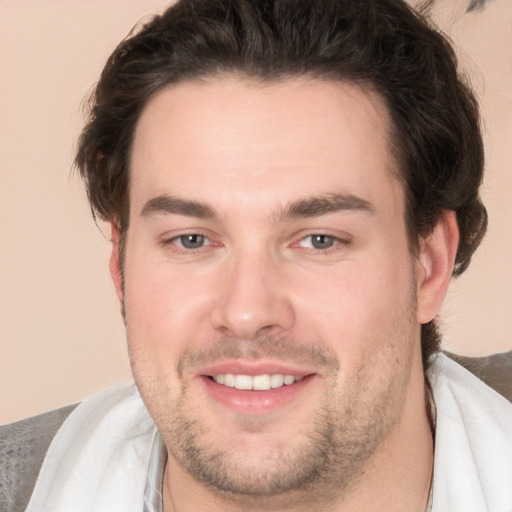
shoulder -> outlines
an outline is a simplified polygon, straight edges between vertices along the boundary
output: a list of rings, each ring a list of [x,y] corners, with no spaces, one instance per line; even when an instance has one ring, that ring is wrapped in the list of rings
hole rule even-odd
[[[442,411],[444,405],[456,405],[458,413],[470,423],[470,419],[482,419],[481,415],[485,415],[485,419],[495,419],[498,424],[502,424],[507,434],[511,434],[509,421],[512,417],[512,404],[509,400],[510,375],[503,375],[499,378],[499,370],[497,375],[490,375],[490,369],[476,363],[469,369],[467,361],[456,361],[444,354],[439,354],[428,371],[429,380],[432,386],[435,404]],[[501,419],[506,419],[504,425]],[[498,386],[496,379],[500,381]]]
[[[0,427],[0,510],[7,512],[14,512],[23,511],[29,499],[47,450],[57,431],[76,405],[71,405],[11,424]]]
[[[478,357],[469,357],[447,352],[445,354],[475,375],[489,386],[512,402],[512,350],[507,352],[492,354],[488,356]]]
[[[460,365],[441,353],[429,369],[428,374],[432,388],[436,414],[436,424],[433,493],[434,497],[434,510],[463,510],[467,512],[512,510],[512,488],[510,484],[512,477],[512,405],[507,399]]]

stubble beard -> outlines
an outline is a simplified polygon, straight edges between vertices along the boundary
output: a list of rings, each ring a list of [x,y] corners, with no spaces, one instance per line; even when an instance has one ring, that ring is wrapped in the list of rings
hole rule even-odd
[[[174,403],[162,402],[155,406],[154,396],[145,401],[159,428],[171,457],[197,481],[214,490],[231,496],[260,499],[277,497],[292,493],[307,493],[311,490],[339,495],[348,492],[363,473],[368,462],[400,419],[409,375],[408,368],[394,372],[389,368],[387,378],[376,394],[364,393],[374,373],[381,370],[382,361],[372,353],[362,360],[348,391],[336,392],[336,383],[340,369],[336,356],[324,348],[317,348],[316,358],[323,358],[326,366],[324,399],[312,410],[311,417],[301,431],[296,442],[291,437],[289,445],[269,448],[263,457],[258,457],[257,466],[234,446],[218,446],[209,424],[191,404],[187,385],[183,386],[180,396]],[[288,361],[299,345],[295,340],[283,338],[267,338],[251,342],[251,353],[242,356],[261,357],[278,354]],[[228,357],[240,357],[242,341],[221,339],[216,345],[216,354]],[[402,336],[412,334],[401,332],[394,344],[410,344],[410,340],[404,340]],[[145,383],[138,379],[135,365],[134,374],[144,397]],[[408,354],[406,350],[400,356],[402,365],[407,365]],[[178,373],[183,370],[184,356],[178,366]],[[155,383],[148,388],[155,392]],[[297,359],[304,359],[303,353]],[[384,363],[389,364],[389,357]]]

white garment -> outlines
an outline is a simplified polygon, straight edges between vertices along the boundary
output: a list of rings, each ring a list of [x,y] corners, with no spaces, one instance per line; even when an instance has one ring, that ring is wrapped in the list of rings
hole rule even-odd
[[[445,356],[440,355],[430,371],[429,376],[433,391],[436,409],[436,427],[432,508],[433,512],[512,512],[512,404],[459,365]]]
[[[82,402],[67,418],[51,443],[44,461],[26,512],[143,512],[144,492],[153,444],[157,442],[158,432],[137,391],[134,384],[130,382],[107,389]]]
[[[51,443],[26,512],[142,512],[144,505],[144,494],[151,454],[159,436],[157,430],[134,385],[133,383],[110,388],[81,403],[69,416]],[[512,512],[512,404],[484,384],[456,363],[440,354],[429,371],[437,412],[432,507],[432,512]]]

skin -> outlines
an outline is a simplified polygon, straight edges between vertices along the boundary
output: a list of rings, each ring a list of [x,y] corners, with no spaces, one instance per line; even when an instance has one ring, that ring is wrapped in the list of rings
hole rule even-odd
[[[432,471],[433,442],[425,408],[425,389],[420,347],[420,325],[435,317],[448,286],[458,239],[455,215],[446,212],[416,256],[410,255],[404,220],[404,197],[388,142],[388,114],[379,96],[349,84],[300,79],[262,85],[234,75],[199,82],[184,82],[159,92],[146,107],[138,123],[132,149],[129,222],[123,276],[118,254],[119,232],[114,222],[111,270],[118,294],[125,307],[129,351],[135,380],[167,446],[169,457],[164,479],[164,507],[166,511],[265,510],[425,510]],[[207,374],[229,372],[272,373],[276,368],[308,377],[264,400],[266,391],[237,392],[213,383]]]

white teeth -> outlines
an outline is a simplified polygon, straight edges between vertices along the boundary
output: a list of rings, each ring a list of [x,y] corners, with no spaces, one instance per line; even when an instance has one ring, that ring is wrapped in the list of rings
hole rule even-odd
[[[285,385],[290,385],[303,379],[299,376],[278,374],[265,374],[254,376],[227,374],[219,374],[212,377],[218,384],[222,384],[229,387],[233,387],[240,390],[258,390],[262,391],[272,389],[279,388]]]
[[[295,380],[294,376],[290,375],[286,375],[285,377],[284,375],[284,384],[289,385],[294,383],[295,381]]]
[[[245,390],[251,390],[252,388],[252,379],[250,376],[244,375],[236,375],[235,380],[235,387],[236,389]]]
[[[284,384],[284,376],[281,374],[275,374],[270,377],[270,384],[271,388],[278,388],[283,386]]]
[[[222,376],[224,380],[223,384],[226,386],[231,387],[235,387],[235,375],[231,374],[226,374]]]
[[[271,388],[271,379],[270,375],[266,374],[264,375],[259,375],[252,378],[252,389],[257,390],[267,390]]]

